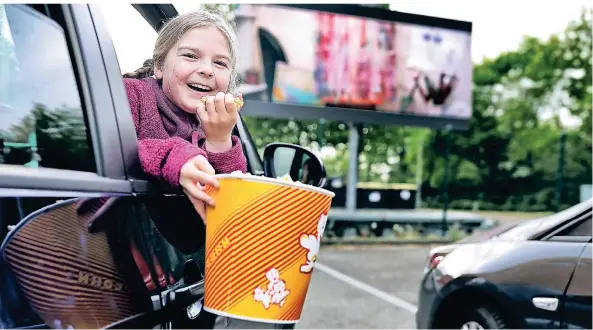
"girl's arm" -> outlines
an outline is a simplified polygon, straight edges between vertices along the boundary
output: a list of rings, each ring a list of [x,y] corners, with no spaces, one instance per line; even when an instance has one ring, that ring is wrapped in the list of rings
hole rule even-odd
[[[149,85],[140,80],[125,78],[124,82],[138,138],[138,151],[143,170],[148,174],[156,178],[166,180],[172,187],[179,187],[179,182],[181,167],[190,159],[198,155],[205,156],[217,173],[228,173],[236,171],[246,172],[246,161],[239,137],[232,136],[232,147],[227,151],[219,153],[208,152],[203,146],[202,138],[204,137],[202,130],[195,133],[197,138],[191,143],[179,137],[170,137],[164,128],[157,107],[155,98]]]
[[[230,173],[236,171],[246,172],[247,168],[246,163],[246,159],[244,155],[242,145],[239,137],[233,135],[231,138],[232,144],[231,148],[224,152],[217,153],[208,151],[205,146],[205,142],[206,140],[202,130],[199,130],[198,144],[200,148],[206,152],[207,158],[217,173]]]
[[[138,139],[138,149],[141,165],[145,173],[157,179],[166,180],[172,187],[180,187],[179,183],[181,167],[190,159],[199,155],[207,156],[206,152],[196,145],[178,137],[170,137],[164,128],[157,109],[156,100],[148,84],[140,80],[125,78],[124,82]]]

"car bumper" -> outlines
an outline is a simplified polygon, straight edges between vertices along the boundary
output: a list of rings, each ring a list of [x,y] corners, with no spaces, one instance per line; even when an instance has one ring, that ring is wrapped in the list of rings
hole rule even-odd
[[[416,325],[417,329],[427,329],[431,327],[434,316],[435,306],[439,303],[440,299],[437,289],[434,284],[434,271],[430,271],[426,273],[421,282],[418,298],[418,308],[415,315]]]

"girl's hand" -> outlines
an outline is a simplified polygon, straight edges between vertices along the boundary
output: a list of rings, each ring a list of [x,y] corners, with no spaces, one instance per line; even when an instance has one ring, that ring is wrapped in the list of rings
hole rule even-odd
[[[207,96],[205,102],[198,102],[197,109],[197,115],[200,121],[203,130],[206,136],[206,148],[211,152],[222,152],[230,149],[232,145],[231,138],[232,131],[238,119],[240,108],[235,100],[233,94],[220,92],[213,96]],[[239,95],[240,99],[242,103],[242,96]]]
[[[213,207],[215,205],[213,198],[206,193],[202,185],[209,185],[218,188],[219,184],[214,176],[215,172],[213,168],[204,156],[200,155],[192,158],[183,165],[180,172],[180,178],[179,182],[187,196],[188,196],[194,207],[204,222],[206,221],[205,203]]]

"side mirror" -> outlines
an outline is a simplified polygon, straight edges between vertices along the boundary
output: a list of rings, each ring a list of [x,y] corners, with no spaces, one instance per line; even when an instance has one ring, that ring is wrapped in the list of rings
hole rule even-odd
[[[298,145],[283,143],[271,143],[265,147],[263,158],[264,174],[266,177],[275,178],[286,175],[290,176],[292,180],[319,187],[324,187],[326,179],[326,172],[322,161],[314,154],[310,151]]]

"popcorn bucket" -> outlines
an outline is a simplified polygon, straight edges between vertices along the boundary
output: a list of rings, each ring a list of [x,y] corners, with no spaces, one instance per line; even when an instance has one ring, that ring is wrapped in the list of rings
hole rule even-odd
[[[207,209],[206,222],[206,253],[204,310],[219,315],[256,322],[293,324],[299,321],[323,233],[327,220],[327,216],[334,194],[330,191],[296,182],[241,174],[224,174],[216,176],[220,184],[219,190],[207,186],[206,191],[216,200],[216,207]]]

